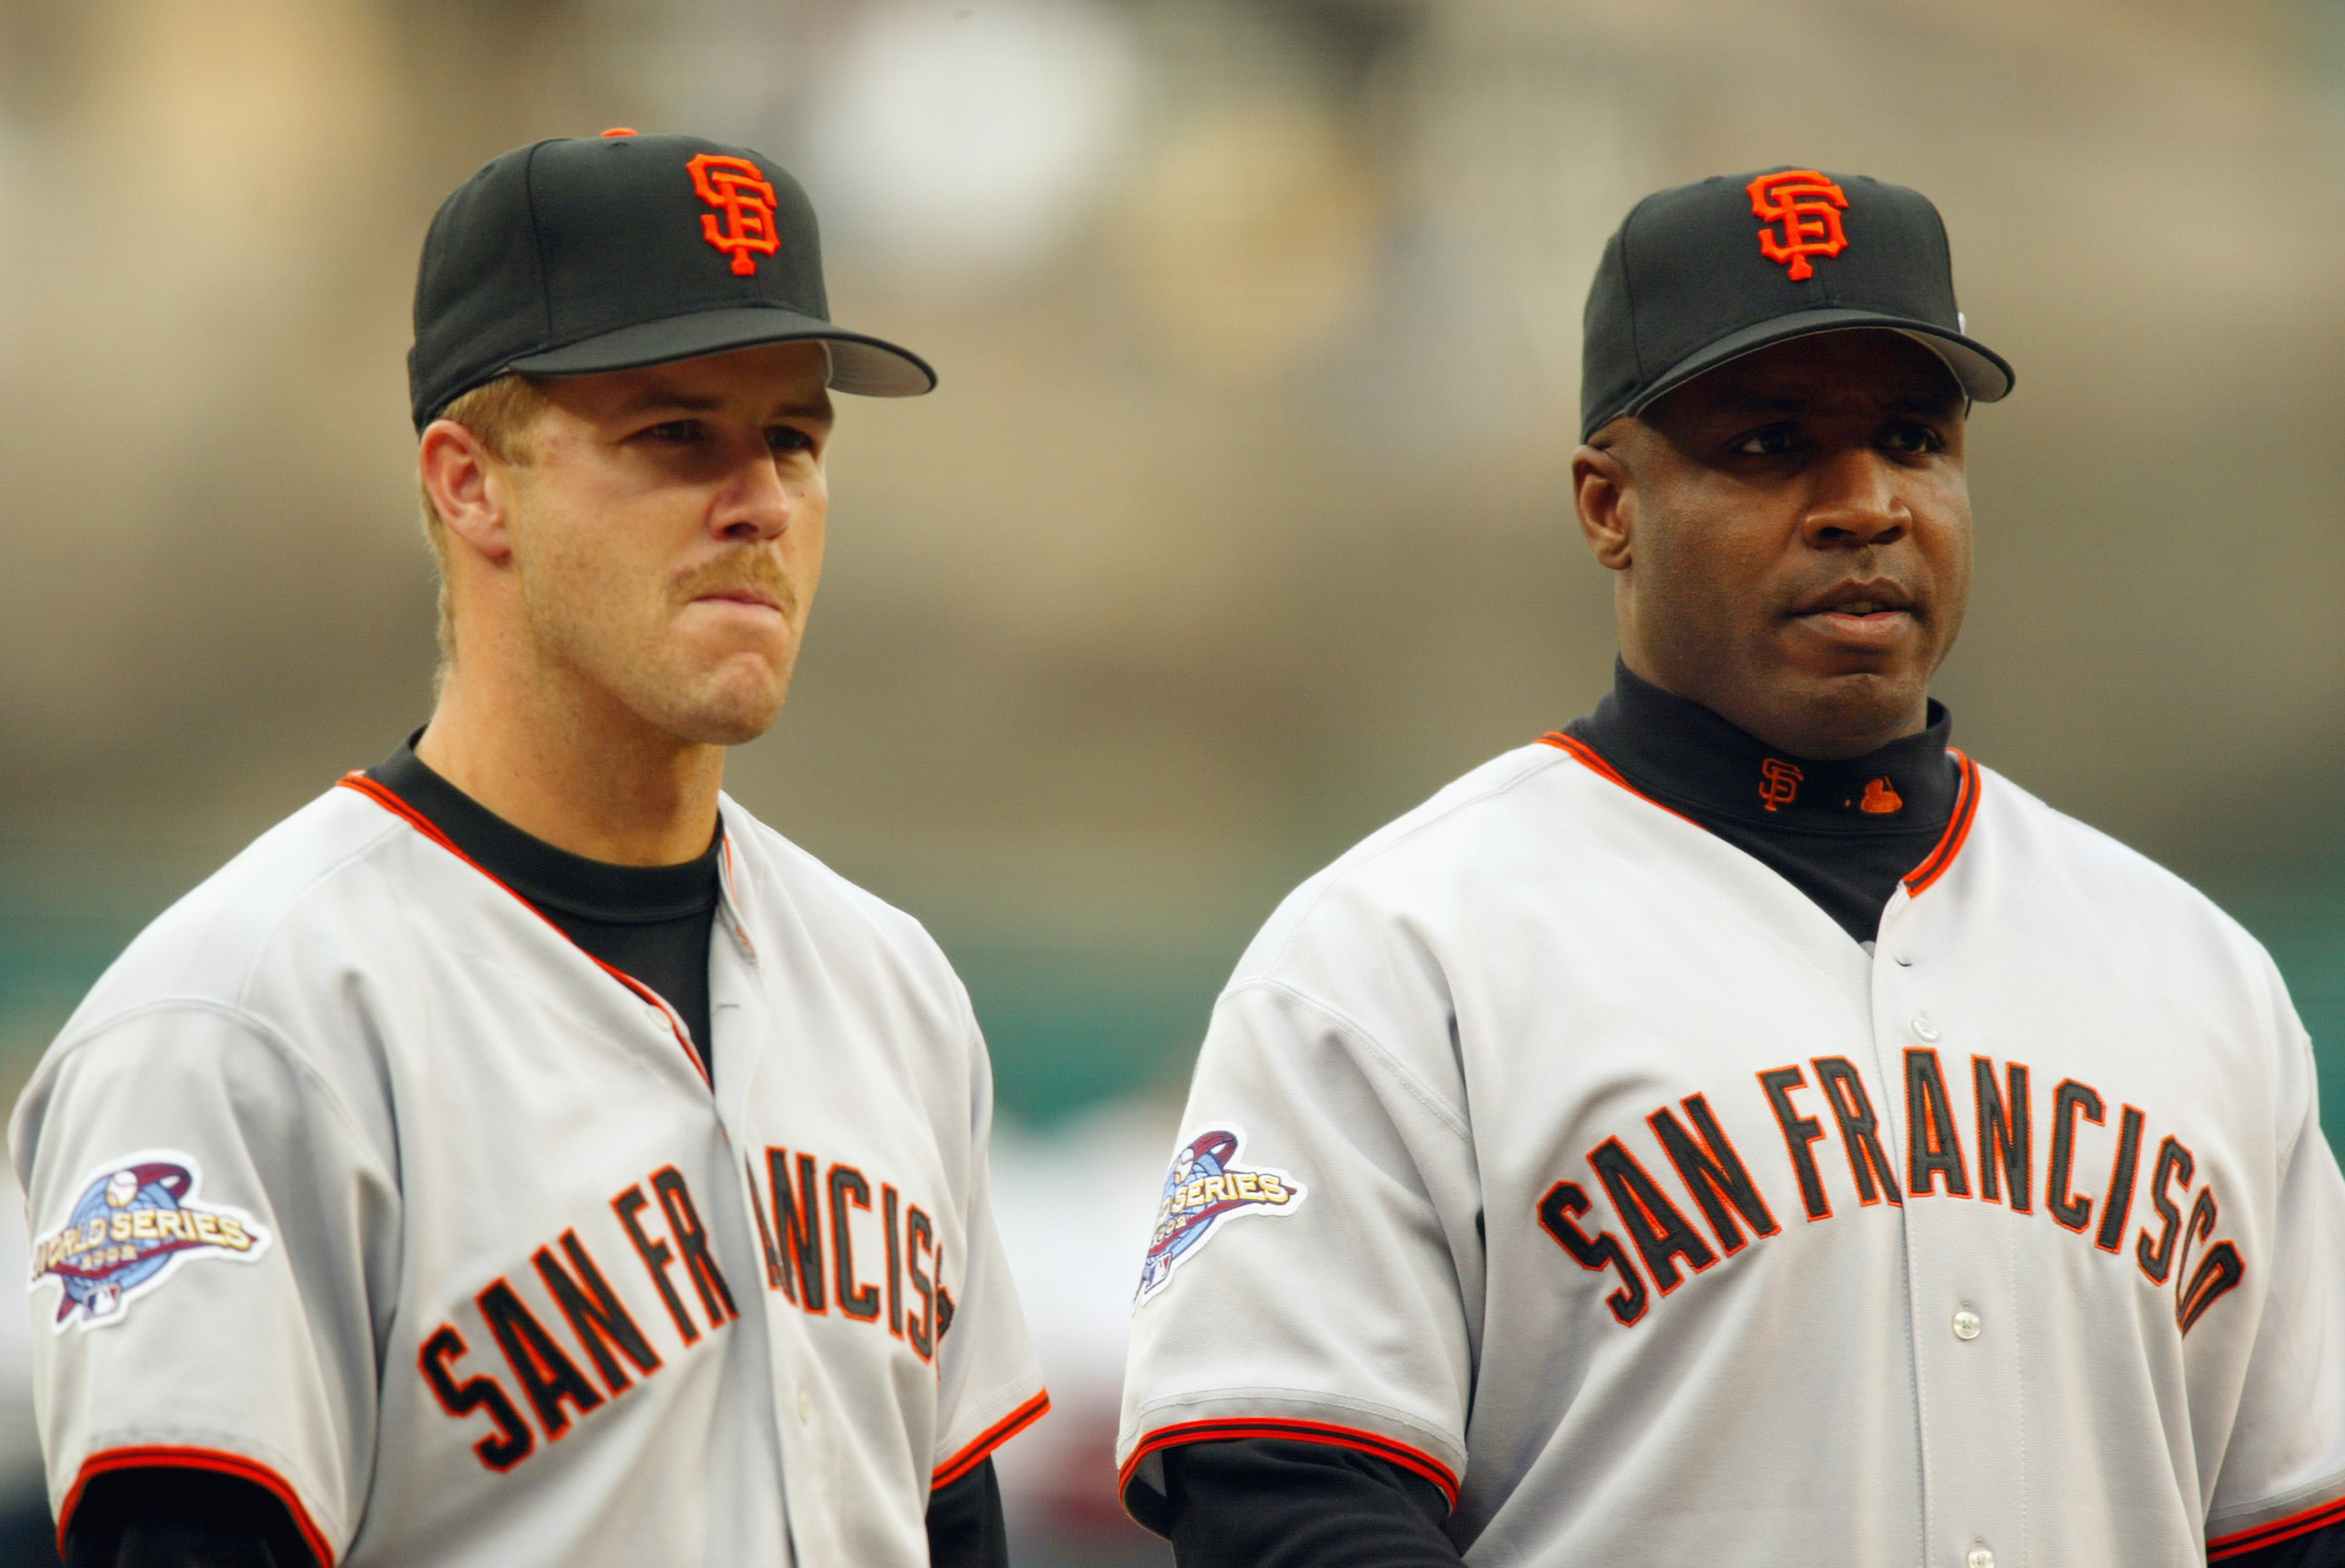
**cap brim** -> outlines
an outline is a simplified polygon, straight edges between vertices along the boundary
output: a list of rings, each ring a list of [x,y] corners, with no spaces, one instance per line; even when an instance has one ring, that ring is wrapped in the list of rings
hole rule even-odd
[[[832,369],[829,385],[838,392],[878,398],[923,395],[936,387],[937,374],[926,361],[904,349],[868,335],[845,331],[820,319],[774,307],[739,307],[693,313],[635,325],[513,360],[502,369],[530,375],[555,377],[608,372],[685,360],[767,343],[818,340],[830,347]]]
[[[1930,349],[1948,367],[1967,397],[1981,403],[1999,401],[2010,392],[2016,379],[2008,362],[1973,339],[1931,323],[1863,308],[1833,308],[1792,313],[1749,327],[1698,350],[1673,366],[1614,417],[1638,414],[1668,392],[1727,362],[1786,341],[1827,332],[1864,329],[1893,330]]]

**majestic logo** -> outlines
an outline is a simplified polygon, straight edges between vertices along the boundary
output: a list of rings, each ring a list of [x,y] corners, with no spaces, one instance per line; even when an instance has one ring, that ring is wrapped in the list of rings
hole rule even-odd
[[[1850,205],[1842,188],[1814,170],[1789,170],[1761,176],[1747,186],[1754,214],[1761,221],[1759,238],[1761,253],[1770,260],[1787,264],[1790,280],[1805,280],[1814,274],[1809,257],[1836,258],[1848,245],[1840,213]]]
[[[1884,776],[1873,779],[1867,782],[1859,803],[1859,809],[1865,814],[1893,814],[1903,809],[1904,802],[1891,779]]]
[[[1283,1171],[1260,1167],[1239,1168],[1234,1162],[1244,1135],[1236,1126],[1225,1125],[1199,1134],[1178,1152],[1162,1188],[1159,1215],[1145,1257],[1135,1301],[1144,1301],[1168,1285],[1178,1264],[1195,1254],[1225,1218],[1241,1214],[1290,1214],[1304,1201],[1306,1190]]]
[[[756,164],[746,158],[729,155],[703,153],[693,158],[687,165],[696,195],[724,216],[721,227],[717,214],[701,214],[702,234],[708,244],[731,255],[731,271],[743,277],[756,273],[755,253],[775,255],[779,246],[775,212],[776,190]]]
[[[1795,765],[1782,759],[1770,757],[1761,760],[1759,793],[1765,809],[1773,811],[1796,800],[1799,787],[1804,776],[1802,770]]]
[[[70,1324],[96,1328],[121,1320],[131,1299],[160,1286],[188,1256],[210,1256],[250,1262],[266,1253],[272,1237],[242,1210],[194,1201],[198,1167],[192,1156],[163,1149],[127,1156],[94,1172],[66,1223],[33,1241],[31,1289],[53,1278],[63,1288],[53,1331],[62,1334]]]

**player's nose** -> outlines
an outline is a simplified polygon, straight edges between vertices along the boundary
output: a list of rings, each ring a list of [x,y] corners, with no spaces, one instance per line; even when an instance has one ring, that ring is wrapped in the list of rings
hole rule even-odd
[[[725,538],[746,542],[773,539],[787,531],[797,514],[801,499],[783,473],[781,464],[761,441],[756,449],[733,466],[713,508],[710,520],[713,532]]]
[[[1911,527],[1912,514],[1898,486],[1892,463],[1868,446],[1852,446],[1825,457],[1810,470],[1811,495],[1801,523],[1803,534],[1812,548],[1832,548],[1889,543]]]

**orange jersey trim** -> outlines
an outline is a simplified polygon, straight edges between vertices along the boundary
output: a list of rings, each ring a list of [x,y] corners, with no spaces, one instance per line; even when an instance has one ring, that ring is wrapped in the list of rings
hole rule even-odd
[[[932,1490],[940,1489],[966,1476],[1000,1447],[1035,1422],[1051,1409],[1051,1401],[1046,1389],[1035,1395],[939,1466],[932,1474]]]
[[[2345,1523],[2345,1497],[2329,1501],[2292,1515],[2208,1542],[2208,1557],[2210,1562],[2236,1556],[2301,1536],[2337,1523]]]
[[[1945,874],[1964,845],[1975,818],[1981,786],[1979,766],[1959,748],[1948,747],[1949,753],[1956,759],[1960,772],[1956,801],[1942,838],[1920,865],[1902,879],[1911,896],[1917,897]],[[1541,736],[1540,742],[1565,751],[1605,779],[1650,805],[1699,827],[1699,823],[1639,790],[1598,753],[1579,739],[1558,731]]]
[[[1539,737],[1539,742],[1564,751],[1606,779],[1639,799],[1698,828],[1701,825],[1639,790],[1589,746],[1563,732],[1556,731]]]
[[[1964,847],[1975,818],[1981,785],[1978,765],[1959,749],[1950,747],[1948,750],[1957,760],[1960,769],[1957,799],[1942,838],[1924,860],[1903,880],[1911,896],[1917,897],[1945,874]]]
[[[338,781],[339,785],[360,792],[408,822],[413,828],[519,901],[566,942],[573,940],[530,901],[465,853],[435,825],[395,792],[355,769]],[[680,1047],[696,1073],[714,1088],[707,1069],[669,1006],[648,987],[581,947],[577,949],[595,965],[666,1016]]]
[[[1458,1502],[1458,1480],[1447,1466],[1421,1451],[1376,1433],[1327,1423],[1289,1419],[1248,1417],[1197,1420],[1161,1429],[1144,1437],[1119,1471],[1119,1496],[1128,1490],[1139,1464],[1150,1454],[1172,1447],[1198,1442],[1265,1438],[1295,1441],[1346,1448],[1370,1454],[1419,1475],[1439,1488],[1453,1513]]]
[[[231,1476],[260,1485],[284,1505],[320,1568],[332,1568],[337,1557],[290,1484],[267,1466],[241,1455],[202,1448],[170,1446],[138,1446],[100,1451],[85,1461],[58,1512],[57,1542],[60,1558],[66,1555],[68,1529],[87,1482],[97,1475],[133,1469],[192,1469]]]

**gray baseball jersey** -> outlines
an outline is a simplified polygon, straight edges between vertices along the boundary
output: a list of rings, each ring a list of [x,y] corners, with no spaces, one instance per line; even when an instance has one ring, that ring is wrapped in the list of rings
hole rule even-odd
[[[220,1470],[270,1488],[326,1564],[927,1563],[926,1501],[1047,1407],[988,1206],[989,1063],[961,987],[923,931],[724,800],[724,887],[709,963],[716,1091],[662,1000],[591,958],[379,784],[355,776],[260,839],[137,938],[75,1014],[19,1102],[11,1136],[34,1229],[35,1383],[53,1502],[63,1522],[92,1475],[164,1463]]]
[[[1268,1435],[1352,1445],[1417,1471],[1452,1497],[1451,1533],[1473,1564],[1660,1563],[2185,1565],[2345,1517],[2345,1183],[2319,1127],[2310,1048],[2273,966],[2251,938],[2182,882],[1969,761],[1947,836],[1892,897],[1870,953],[1781,876],[1629,788],[1594,754],[1562,737],[1500,757],[1369,840],[1294,893],[1252,946],[1214,1012],[1140,1287],[1119,1451],[1128,1496],[1160,1486],[1168,1445]]]

